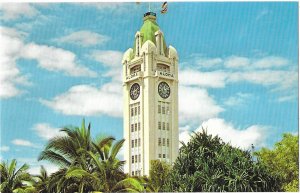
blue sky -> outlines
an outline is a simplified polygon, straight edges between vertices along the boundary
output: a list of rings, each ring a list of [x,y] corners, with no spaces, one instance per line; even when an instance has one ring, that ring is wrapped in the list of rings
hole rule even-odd
[[[0,75],[1,119],[1,159],[8,160],[16,158],[21,162],[31,163],[31,172],[36,173],[39,164],[43,164],[53,171],[55,167],[46,162],[37,162],[36,158],[47,141],[56,135],[60,135],[59,128],[68,125],[80,125],[83,118],[92,123],[92,132],[94,137],[99,134],[113,135],[118,139],[122,138],[122,101],[121,64],[122,54],[133,45],[134,35],[142,27],[142,14],[148,10],[147,3],[103,3],[95,4],[73,3],[46,3],[42,4],[2,4],[0,9],[1,31]],[[179,106],[180,140],[187,142],[191,131],[199,131],[203,126],[212,134],[218,134],[223,140],[245,149],[253,143],[257,149],[263,146],[272,147],[275,142],[279,140],[284,132],[298,134],[298,3],[263,2],[237,3],[222,2],[214,3],[169,3],[168,13],[164,15],[159,14],[160,3],[152,3],[152,10],[158,13],[158,23],[164,34],[167,44],[176,48],[180,57],[179,72]]]

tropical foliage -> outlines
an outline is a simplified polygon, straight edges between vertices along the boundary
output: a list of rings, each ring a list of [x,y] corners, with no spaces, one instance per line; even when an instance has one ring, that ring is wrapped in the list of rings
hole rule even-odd
[[[229,144],[224,143],[219,137],[213,137],[204,131],[200,133],[194,133],[190,142],[186,144],[183,144],[179,151],[179,156],[175,162],[166,183],[165,182],[164,191],[195,192],[211,192],[228,191],[232,192],[255,191],[279,191],[278,182],[277,178],[271,175],[267,169],[259,162],[253,160],[249,151],[244,151],[238,148],[234,148]]]
[[[295,192],[299,192],[299,145],[298,147],[299,140],[298,136],[287,133],[283,135],[283,139],[275,144],[275,148],[272,150],[265,148],[263,148],[259,151],[255,153],[258,157],[258,159],[262,161],[270,170],[272,174],[280,176],[282,182],[282,188],[284,191]]]
[[[35,179],[35,191],[39,193],[48,193],[48,188],[47,188],[49,180],[49,178],[48,174],[46,170],[42,165],[40,169],[40,173],[39,175],[35,175],[33,176]]]
[[[152,160],[151,162],[151,166],[149,178],[149,185],[153,190],[155,192],[162,192],[162,188],[165,183],[167,178],[169,174],[171,169],[171,165],[163,161],[157,160]]]
[[[76,127],[72,128],[64,127],[61,131],[67,135],[58,137],[51,139],[41,154],[38,160],[47,160],[58,165],[60,170],[52,174],[49,181],[48,186],[49,191],[66,193],[71,192],[89,192],[93,191],[110,192],[125,188],[122,184],[126,177],[122,169],[125,162],[118,159],[117,156],[125,140],[115,141],[114,137],[107,137],[96,140],[92,140],[90,133],[91,126],[85,127],[85,122],[83,121],[81,128]],[[129,179],[126,183],[130,182]]]
[[[28,171],[29,167],[25,164],[18,167],[16,159],[9,162],[2,161],[0,167],[0,192],[7,193],[71,193],[76,192],[80,193],[87,192],[143,192],[182,191],[186,192],[195,191],[236,191],[298,191],[298,170],[299,156],[298,137],[285,133],[283,140],[277,143],[274,150],[263,148],[254,154],[258,157],[253,157],[249,151],[245,151],[225,143],[218,137],[213,137],[205,132],[199,133],[194,133],[190,142],[181,146],[179,156],[172,166],[165,162],[157,160],[151,162],[150,176],[136,176],[130,177],[123,172],[124,161],[119,159],[118,155],[125,140],[116,140],[111,136],[94,139],[91,136],[91,125],[86,126],[84,120],[81,127],[66,127],[60,130],[65,135],[60,135],[48,141],[37,160],[46,160],[58,166],[59,170],[49,175],[44,167],[41,167],[39,175],[30,175]]]
[[[2,161],[0,167],[0,192],[7,193],[20,192],[31,192],[35,189],[30,185],[34,182],[31,175],[28,172],[29,166],[26,164],[22,165],[21,167],[17,168],[17,162],[14,158],[10,163]]]

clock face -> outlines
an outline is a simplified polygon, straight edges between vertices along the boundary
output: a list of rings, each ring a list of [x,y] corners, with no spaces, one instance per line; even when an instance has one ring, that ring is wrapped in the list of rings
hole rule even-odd
[[[170,95],[170,89],[169,85],[165,82],[161,82],[160,84],[159,82],[158,88],[158,92],[161,97],[165,99],[169,97]]]
[[[135,100],[139,97],[140,93],[140,87],[138,83],[135,83],[131,86],[130,91],[130,96],[132,100]]]

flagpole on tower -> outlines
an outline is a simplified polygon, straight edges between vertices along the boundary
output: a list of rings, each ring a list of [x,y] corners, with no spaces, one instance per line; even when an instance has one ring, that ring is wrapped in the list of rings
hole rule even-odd
[[[148,11],[151,12],[150,2],[148,2]]]

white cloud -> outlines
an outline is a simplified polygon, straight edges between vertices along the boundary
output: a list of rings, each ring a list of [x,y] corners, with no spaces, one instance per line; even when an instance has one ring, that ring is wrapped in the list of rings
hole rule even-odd
[[[185,126],[179,128],[179,142],[182,142],[186,144],[190,139],[191,138],[191,134],[190,129],[191,129],[189,125],[185,125]],[[183,144],[179,143],[179,147],[183,146],[181,145]]]
[[[59,167],[50,163],[46,161],[38,161],[37,158],[25,157],[18,157],[17,159],[18,163],[23,164],[27,163],[30,167],[29,170],[28,170],[31,175],[36,175],[40,174],[40,169],[42,165],[43,165],[46,170],[48,175],[49,175],[57,171],[58,171]]]
[[[251,58],[236,56],[230,56],[225,59],[224,65],[225,67],[240,71],[244,70],[253,71],[258,71],[264,69],[269,69],[269,70],[281,68],[286,66],[290,64],[289,60],[285,58],[276,56],[266,56],[259,58]]]
[[[21,146],[32,147],[37,147],[31,142],[26,140],[20,139],[15,139],[11,142],[15,145]]]
[[[181,70],[179,73],[179,78],[180,84],[185,85],[191,86],[195,86],[215,88],[223,88],[225,85],[226,75],[227,74],[221,71],[205,72],[195,71],[197,70],[186,69],[188,70]]]
[[[0,152],[8,152],[10,148],[9,146],[0,146]]]
[[[107,83],[99,89],[95,87],[88,85],[79,85],[71,87],[67,92],[62,94],[55,97],[51,100],[40,100],[43,104],[57,111],[67,115],[82,115],[86,116],[101,115],[107,115],[115,117],[122,117],[122,89],[121,84]]]
[[[209,68],[214,67],[222,63],[224,61],[220,58],[200,58],[196,60],[197,65],[198,65],[203,68]]]
[[[30,167],[28,171],[31,175],[39,175],[40,173],[41,165],[43,165],[46,170],[48,175],[50,175],[55,172],[59,170],[59,167],[56,166],[51,164],[40,164],[39,166],[39,163],[33,165],[31,162]]]
[[[257,60],[252,64],[254,68],[262,69],[273,68],[271,67],[276,68],[285,66],[289,64],[289,61],[287,59],[280,57],[272,56],[268,56],[270,57],[265,57]]]
[[[88,55],[93,59],[99,62],[108,68],[104,75],[104,76],[112,78],[111,82],[102,85],[100,89],[90,85],[77,85],[72,87],[66,92],[57,96],[50,100],[41,99],[40,102],[45,105],[61,113],[68,115],[76,115],[91,116],[106,115],[116,117],[122,117],[122,110],[123,106],[122,95],[122,72],[121,74],[122,68],[121,60],[122,58],[122,53],[118,51],[109,50],[105,51],[101,50],[97,50]]]
[[[54,128],[49,125],[50,124],[44,123],[39,123],[34,125],[33,129],[37,134],[40,137],[44,139],[48,140],[57,136],[62,136],[64,135],[61,131],[60,133],[60,128]]]
[[[203,122],[200,127],[195,130],[195,132],[202,132],[202,129],[206,130],[208,134],[210,134],[214,136],[218,135],[224,142],[229,142],[232,146],[237,147],[244,149],[250,149],[252,144],[256,147],[259,147],[264,146],[265,139],[267,135],[266,134],[268,127],[259,125],[253,125],[244,129],[236,129],[232,124],[227,122],[223,119],[217,118],[213,118]],[[190,140],[191,137],[188,135],[192,133],[187,130],[185,130],[180,133],[180,140],[186,143]]]
[[[121,85],[122,77],[122,59],[123,53],[119,51],[111,50],[95,50],[97,51],[93,51],[89,56],[91,58],[109,68],[107,72],[103,75],[106,77],[110,77],[115,81],[119,82]]]
[[[227,99],[226,100],[224,103],[226,106],[236,106],[234,107],[238,106],[243,105],[253,97],[253,95],[248,93],[238,93],[234,96],[231,96]]]
[[[202,72],[198,70],[194,70],[188,67],[186,67],[179,72],[179,80],[182,85],[195,86],[210,88],[223,88],[230,84],[247,82],[253,84],[260,85],[268,89],[273,92],[277,92],[279,96],[278,102],[292,101],[298,97],[296,92],[298,85],[298,68],[289,60],[285,58],[277,56],[265,56],[258,58],[250,58],[237,56],[233,55],[228,57],[220,58],[210,58],[209,61],[213,61],[211,67],[215,62],[219,66],[218,70],[210,69],[210,72]],[[190,60],[195,63],[193,68],[196,69],[197,61],[206,61],[208,58],[200,58],[195,54],[195,58]],[[287,97],[292,96],[294,97]]]
[[[73,53],[69,51],[54,47],[50,46],[43,45],[39,45],[32,43],[25,45],[20,56],[27,59],[33,59],[37,60],[40,67],[50,71],[59,71],[63,72],[68,75],[73,76],[88,76],[92,77],[96,76],[96,73],[83,66],[78,65],[76,62],[76,55]]]
[[[77,64],[75,54],[69,51],[54,47],[32,43],[24,44],[23,38],[26,34],[19,32],[12,28],[0,27],[0,64],[0,98],[8,98],[16,96],[22,93],[20,86],[27,86],[31,85],[28,79],[28,75],[23,75],[20,71],[16,64],[16,61],[21,58],[28,59],[32,59],[37,60],[38,66],[49,71],[59,71],[71,76],[87,76],[94,77],[96,73],[83,66]]]
[[[237,82],[246,81],[254,84],[258,84],[267,87],[273,86],[275,91],[283,91],[281,90],[291,91],[290,89],[296,88],[296,87],[298,83],[298,72],[296,71],[273,70],[263,70],[259,71],[239,72],[231,73],[228,79],[228,82]]]
[[[214,118],[208,120],[204,122],[203,123],[196,131],[200,131],[203,129],[201,128],[207,129],[208,134],[212,134],[213,136],[217,135],[225,142],[230,142],[232,146],[239,147],[244,149],[248,149],[251,148],[251,144],[254,144],[255,147],[258,147],[263,146],[266,135],[267,127],[265,126],[257,125],[253,125],[244,129],[243,130],[234,128],[234,126],[230,123],[225,122],[225,120],[218,118]]]
[[[83,3],[79,5],[91,6],[94,7],[100,11],[102,12],[103,11],[108,12],[112,12],[115,14],[123,14],[128,12],[128,10],[134,11],[135,10],[139,8],[139,5],[135,4],[137,3],[130,2],[132,3],[124,2],[102,2],[98,3]]]
[[[238,68],[245,67],[249,66],[250,62],[250,60],[248,58],[235,56],[230,56],[232,57],[227,58],[224,63],[224,65],[228,68]]]
[[[120,148],[118,155],[117,153],[117,158],[120,160],[124,160],[124,152],[125,154],[124,146],[122,146],[121,149]]]
[[[20,71],[16,65],[16,61],[19,57],[19,51],[24,47],[22,40],[21,40],[24,35],[11,28],[0,27],[0,64],[1,62],[0,69],[0,98],[7,98],[15,96],[23,92],[17,87],[24,85],[30,85],[30,83],[25,75],[22,75]]]
[[[80,31],[74,32],[68,35],[54,40],[55,41],[62,43],[68,43],[75,44],[83,46],[89,46],[100,45],[106,42],[110,39],[108,36],[102,35],[94,32],[82,30],[83,31]]]
[[[31,20],[30,21],[26,20],[24,21],[22,20],[14,24],[14,28],[20,30],[25,31],[29,33],[36,27],[40,27],[46,25],[50,22],[56,19],[57,16],[51,15],[45,15],[39,14],[38,16]],[[37,6],[37,3],[35,3],[35,6]]]
[[[207,91],[204,89],[195,88],[191,87],[181,86],[179,88],[179,117],[181,124],[192,121],[201,121],[205,120],[209,118],[216,117],[220,112],[224,111],[224,109],[217,105],[213,98],[209,96]]]
[[[122,68],[122,59],[123,53],[119,51],[111,50],[97,50],[91,53],[90,57],[99,62],[105,65],[105,66],[112,67],[117,67]]]
[[[287,96],[279,97],[278,100],[278,102],[283,102],[292,101],[294,99],[296,99],[294,98],[298,96],[293,95],[289,95]]]
[[[71,87],[68,91],[57,96],[50,100],[41,99],[40,102],[45,105],[61,113],[68,115],[82,115],[86,116],[105,115],[116,117],[122,117],[122,109],[123,105],[122,96],[122,82],[114,81],[105,84],[100,88],[88,85],[79,85]],[[179,113],[180,121],[183,123],[196,120],[201,121],[217,116],[221,112],[225,110],[216,104],[212,97],[210,97],[205,89],[182,86],[179,87]]]
[[[0,10],[2,13],[2,17],[1,15],[0,19],[7,20],[13,20],[17,19],[21,17],[25,17],[29,18],[35,16],[39,13],[32,5],[33,4],[25,3],[1,3],[0,6]]]

